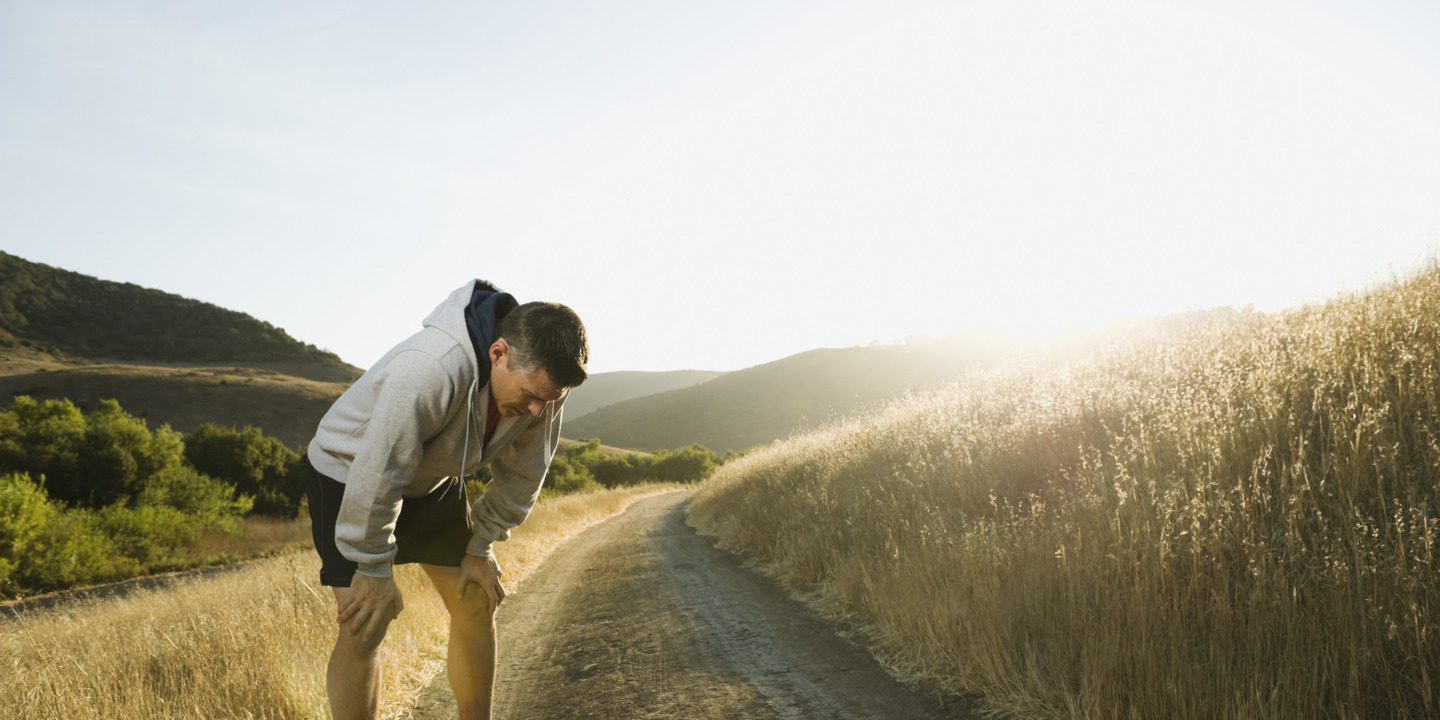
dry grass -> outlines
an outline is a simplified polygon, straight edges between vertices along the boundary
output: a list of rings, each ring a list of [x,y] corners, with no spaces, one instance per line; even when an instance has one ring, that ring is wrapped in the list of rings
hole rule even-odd
[[[752,453],[729,464],[703,486],[692,508],[692,522],[732,547],[755,554],[768,569],[828,613],[851,620],[900,674],[979,694],[989,709],[1018,716],[1090,718],[1415,718],[1440,716],[1440,572],[1440,270],[1381,290],[1278,316],[1240,315],[1231,322],[1118,344],[1068,369],[1011,367]]]
[[[349,385],[345,369],[295,364],[278,368],[108,363],[80,361],[20,373],[40,360],[6,354],[0,361],[0,396],[7,399],[20,393],[41,400],[66,398],[83,408],[92,408],[102,399],[116,399],[129,414],[146,419],[151,429],[166,424],[183,433],[190,433],[205,422],[234,427],[255,426],[293,448],[307,445],[323,413]],[[311,380],[329,374],[333,380]]]
[[[189,581],[163,590],[135,590],[125,598],[75,603],[58,610],[15,613],[0,607],[0,667],[0,718],[137,719],[181,718],[327,718],[323,671],[333,639],[334,601],[330,591],[318,584],[318,559],[306,552],[263,560],[236,572]],[[447,635],[445,609],[417,566],[401,566],[396,573],[406,599],[406,610],[390,629],[384,647],[387,676],[382,703],[387,717],[401,716],[440,667]],[[527,577],[551,549],[586,526],[619,512],[638,498],[671,488],[647,486],[542,500],[529,521],[496,549],[512,585]]]
[[[232,533],[215,530],[203,531],[192,546],[186,549],[191,561],[197,565],[211,564],[216,558],[231,561],[310,549],[313,545],[308,514],[303,514],[300,518],[290,520],[261,516],[249,516],[242,519],[238,532]]]

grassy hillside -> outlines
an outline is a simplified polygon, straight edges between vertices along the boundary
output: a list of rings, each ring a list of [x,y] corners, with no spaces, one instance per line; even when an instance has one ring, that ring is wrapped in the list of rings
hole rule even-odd
[[[917,387],[923,387],[959,377],[984,352],[967,354],[948,346],[942,349],[922,349],[905,347],[825,349],[811,351],[763,365],[733,372],[699,385],[615,403],[567,423],[567,435],[597,438],[610,445],[651,449],[673,448],[699,443],[718,453],[749,448],[785,436],[805,423],[818,424]]]
[[[618,402],[700,384],[726,374],[722,372],[691,370],[662,372],[620,371],[592,374],[584,384],[570,392],[565,404],[565,416],[567,423],[598,409]]]
[[[960,379],[983,367],[992,366],[1028,346],[1017,341],[979,335],[959,335],[904,345],[819,349],[723,375],[702,384],[615,403],[572,421],[567,415],[566,434],[575,437],[597,437],[609,445],[649,449],[676,448],[698,443],[716,452],[739,451],[789,436],[794,430],[821,425],[904,394]]]
[[[187,434],[204,422],[237,427],[254,426],[292,446],[306,443],[329,405],[361,372],[327,352],[290,338],[284,331],[244,314],[156,290],[106,281],[28,261],[0,252],[0,403],[22,393],[40,400],[66,398],[83,408],[94,408],[100,399],[115,398],[127,412],[146,419],[152,428],[166,423]]]
[[[53,610],[0,605],[0,661],[8,670],[0,675],[0,717],[81,720],[152,720],[168,718],[329,718],[324,689],[325,666],[333,641],[335,605],[328,591],[315,583],[320,560],[311,552],[265,559],[222,574],[182,577],[151,590],[136,587],[127,594],[68,603]],[[419,694],[443,666],[447,637],[445,608],[418,565],[404,565],[394,573],[404,592],[405,610],[390,627],[386,639],[386,679],[382,691],[382,718],[407,717]],[[638,499],[674,488],[658,485],[540,498],[532,516],[496,549],[509,587],[519,587],[553,549],[591,524],[619,513]]]
[[[78,357],[173,362],[302,362],[339,367],[346,366],[337,356],[291,338],[285,331],[249,316],[206,303],[126,283],[116,283],[28,261],[0,251],[0,343]]]
[[[349,384],[349,380],[314,380],[300,374],[317,375],[315,366],[303,366],[288,373],[278,369],[226,366],[165,367],[134,364],[78,364],[54,362],[40,369],[0,377],[0,402],[7,404],[12,396],[23,394],[39,400],[66,398],[84,409],[94,408],[101,399],[116,399],[128,413],[144,419],[152,429],[166,423],[182,433],[191,433],[200,425],[207,422],[234,427],[254,426],[292,447],[308,443],[326,409]],[[326,366],[322,369],[338,374],[344,371]]]
[[[1244,312],[1224,323],[1151,332],[1064,367],[1013,365],[763,449],[728,464],[701,488],[690,519],[730,547],[755,554],[775,575],[829,613],[855,623],[888,665],[951,690],[978,693],[992,709],[1025,717],[1115,718],[1440,717],[1440,341],[1440,269],[1380,291],[1274,317]]]

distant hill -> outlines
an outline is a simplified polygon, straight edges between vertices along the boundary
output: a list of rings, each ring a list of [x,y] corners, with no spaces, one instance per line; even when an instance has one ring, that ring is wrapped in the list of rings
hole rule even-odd
[[[565,403],[565,419],[567,424],[595,410],[622,401],[700,384],[725,374],[725,372],[690,370],[660,372],[626,371],[599,373],[591,376],[579,387],[572,389]]]
[[[290,337],[285,331],[240,312],[133,284],[108,281],[25,260],[0,251],[0,344],[80,357],[171,362],[297,362],[346,367],[341,358]]]
[[[716,452],[739,451],[784,437],[800,426],[820,424],[915,389],[919,389],[958,378],[978,365],[996,360],[1005,350],[993,344],[955,340],[908,346],[866,347],[814,350],[758,366],[726,374],[699,385],[618,402],[566,423],[565,434],[571,437],[597,437],[605,444],[650,450],[674,448],[699,443]]]
[[[814,350],[721,376],[699,385],[622,401],[567,422],[564,431],[568,437],[595,437],[609,445],[647,450],[671,449],[699,443],[716,452],[740,451],[789,436],[798,429],[820,425],[912,391],[919,391],[1021,357],[1032,363],[1064,362],[1110,345],[1117,338],[1137,340],[1145,336],[1229,323],[1251,311],[1224,307],[1160,317],[1142,317],[1112,322],[1061,338],[1025,341],[978,334],[962,334],[903,345]]]
[[[292,446],[307,443],[325,410],[362,372],[332,354],[298,341],[280,329],[245,314],[157,290],[103,280],[25,260],[0,251],[0,404],[21,393],[39,400],[67,398],[86,410],[107,397],[116,399],[127,412],[146,419],[152,428],[164,423],[188,433],[206,421],[236,427],[252,425]]]

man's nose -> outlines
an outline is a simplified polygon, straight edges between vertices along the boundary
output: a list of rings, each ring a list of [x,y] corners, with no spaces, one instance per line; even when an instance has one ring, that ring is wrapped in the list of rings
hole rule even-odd
[[[538,401],[531,401],[527,408],[532,415],[533,416],[538,417],[543,413],[546,403]]]

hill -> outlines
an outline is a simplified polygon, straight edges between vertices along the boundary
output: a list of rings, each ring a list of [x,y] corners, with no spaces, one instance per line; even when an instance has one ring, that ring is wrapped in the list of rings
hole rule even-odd
[[[146,419],[153,428],[165,422],[181,432],[189,432],[205,422],[238,427],[252,425],[294,447],[307,442],[325,409],[362,372],[329,353],[290,337],[285,331],[240,312],[133,284],[112,282],[24,260],[0,251],[0,400],[24,393],[38,399],[67,398],[87,409],[102,399],[115,398],[127,412]]]
[[[107,281],[0,253],[0,344],[80,357],[171,362],[300,362],[345,368],[341,358],[290,337],[284,330],[237,311],[132,284]]]
[[[683,447],[696,442],[718,453],[744,450],[789,436],[796,431],[821,425],[903,395],[960,379],[1021,356],[1029,363],[1068,362],[1104,346],[1179,333],[1232,321],[1245,312],[1223,307],[1159,317],[1131,318],[1051,340],[1024,340],[977,333],[966,333],[902,345],[813,350],[721,376],[698,385],[618,402],[566,423],[565,432],[569,437],[595,437],[610,445],[653,450]]]
[[[1437,718],[1440,674],[1440,522],[1440,266],[1393,285],[1275,314],[1235,312],[1210,326],[1169,323],[1145,337],[1126,336],[1055,367],[1017,363],[746,454],[706,481],[690,508],[689,523],[747,558],[863,638],[905,680],[931,682],[978,700],[984,716],[1142,718]]]
[[[573,437],[598,437],[606,444],[655,450],[699,443],[718,453],[742,450],[787,436],[796,428],[825,422],[909,391],[955,379],[979,365],[994,361],[1004,353],[1003,347],[971,337],[916,345],[813,350],[776,361],[727,374],[698,385],[619,402],[597,410],[566,424],[566,434]]]
[[[622,371],[592,374],[581,386],[571,390],[565,404],[565,414],[567,423],[605,406],[631,399],[692,386],[711,380],[724,374],[724,372],[692,370],[680,370],[664,372]]]

